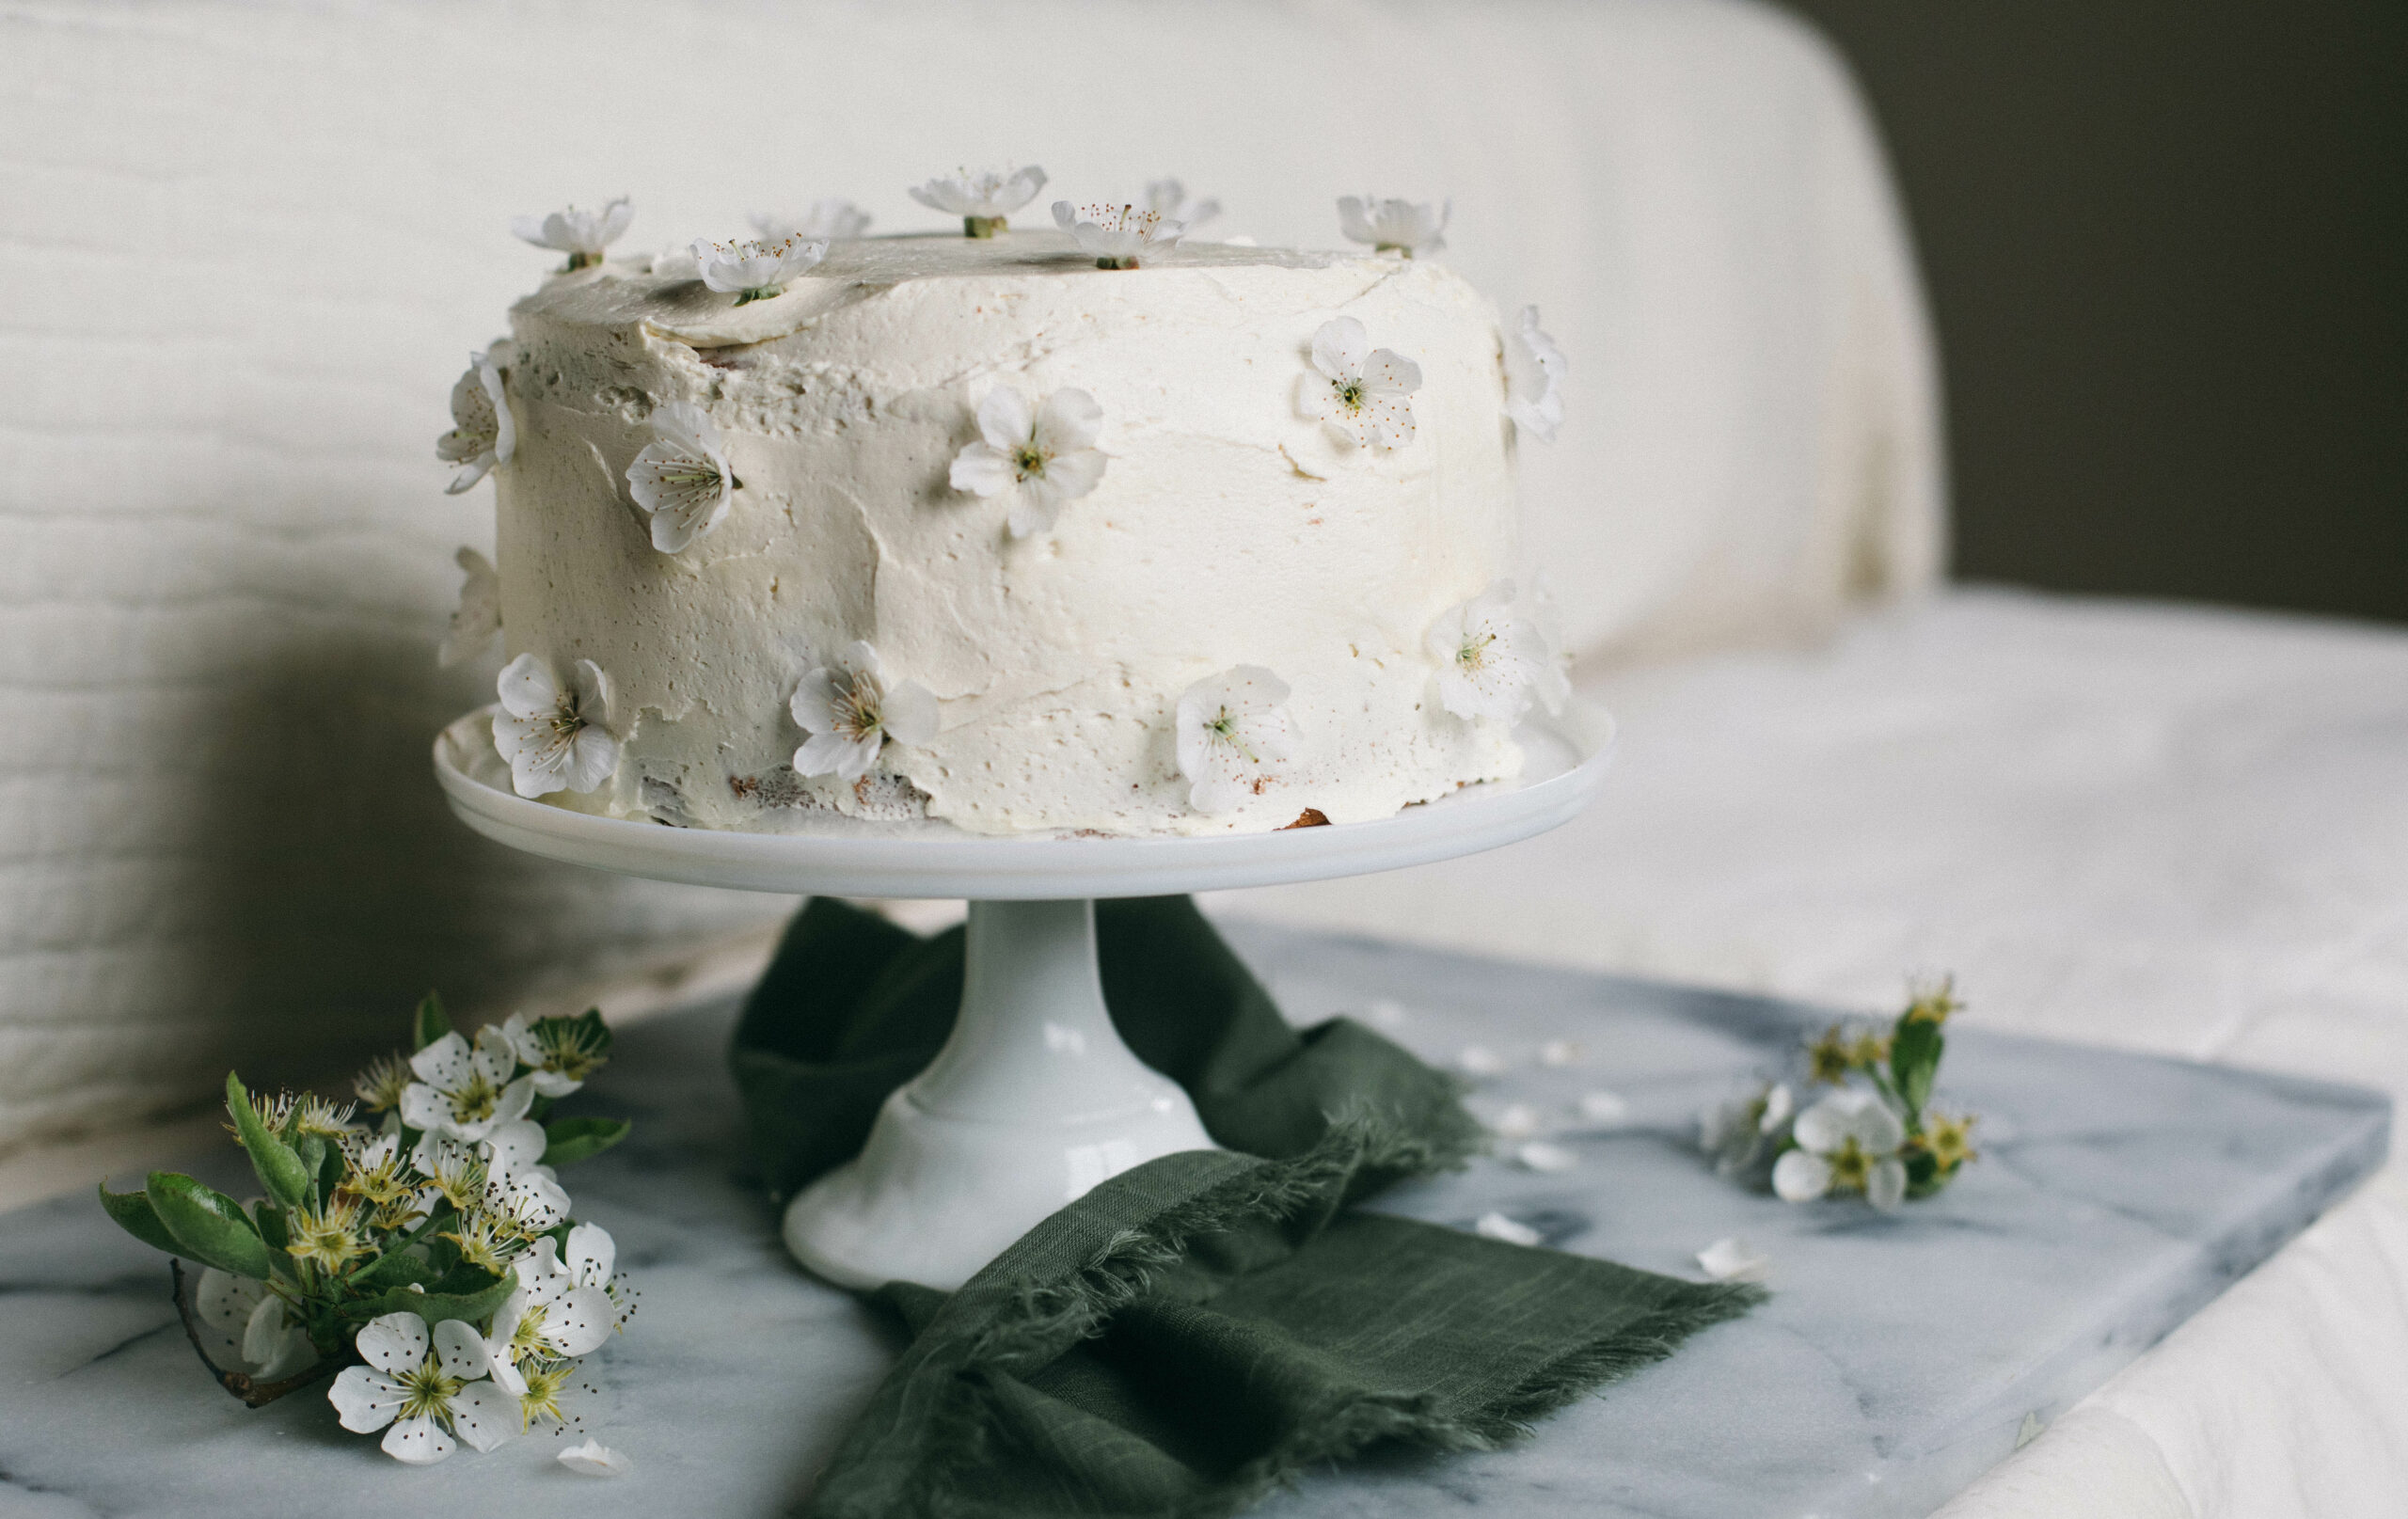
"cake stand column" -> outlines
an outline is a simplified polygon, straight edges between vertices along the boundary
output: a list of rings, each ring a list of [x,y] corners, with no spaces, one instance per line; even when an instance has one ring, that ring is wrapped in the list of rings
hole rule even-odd
[[[1139,1062],[1117,1033],[1102,999],[1091,899],[1043,901],[974,901],[970,905],[963,997],[952,1036],[927,1070],[888,1097],[861,1155],[796,1195],[785,1212],[783,1237],[797,1260],[839,1285],[866,1289],[897,1279],[952,1290],[1039,1221],[1109,1177],[1166,1153],[1213,1147],[1182,1088]]]

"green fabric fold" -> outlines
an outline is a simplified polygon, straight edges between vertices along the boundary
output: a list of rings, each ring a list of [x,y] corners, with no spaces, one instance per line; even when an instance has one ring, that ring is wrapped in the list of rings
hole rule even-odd
[[[1098,931],[1107,1006],[1133,1051],[1186,1087],[1221,1150],[1173,1154],[1114,1178],[1047,1219],[952,1295],[895,1283],[875,1295],[913,1331],[912,1341],[816,1484],[807,1512],[826,1519],[1196,1516],[1232,1514],[1301,1469],[1389,1439],[1443,1449],[1490,1447],[1600,1384],[1671,1353],[1685,1336],[1747,1310],[1760,1289],[1693,1283],[1347,1207],[1387,1182],[1459,1163],[1481,1140],[1451,1081],[1369,1029],[1340,1019],[1298,1033],[1186,897],[1098,903]],[[949,1032],[962,979],[961,932],[923,940],[847,905],[821,899],[800,914],[740,1020],[732,1056],[766,1178],[784,1195],[857,1152],[884,1097],[927,1063]]]

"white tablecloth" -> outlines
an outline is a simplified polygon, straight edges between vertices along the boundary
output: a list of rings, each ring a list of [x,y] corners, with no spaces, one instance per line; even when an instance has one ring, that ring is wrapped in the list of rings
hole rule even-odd
[[[1893,1004],[1908,972],[1955,971],[1980,1025],[2333,1077],[2408,1094],[2408,633],[2304,620],[1974,591],[1874,618],[1818,651],[1728,655],[1612,677],[1590,687],[1622,720],[1622,749],[1604,801],[1575,825],[1510,850],[1389,876],[1230,895],[1220,910],[1875,1007]],[[1946,1519],[2075,1519],[2088,1515],[2273,1519],[2408,1513],[2408,1184],[2396,1169],[2380,1178],[1947,1509]]]

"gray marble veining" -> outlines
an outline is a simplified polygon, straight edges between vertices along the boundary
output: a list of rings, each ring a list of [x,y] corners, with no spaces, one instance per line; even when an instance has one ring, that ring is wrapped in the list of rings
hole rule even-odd
[[[1388,1195],[1382,1207],[1456,1225],[1499,1210],[1569,1249],[1694,1276],[1694,1252],[1723,1235],[1744,1234],[1773,1259],[1770,1305],[1555,1417],[1512,1450],[1440,1458],[1392,1452],[1312,1477],[1258,1511],[1283,1519],[1450,1514],[1469,1505],[1515,1515],[1912,1515],[1925,1513],[2221,1290],[2377,1165],[2387,1146],[2387,1100],[2354,1088],[1962,1031],[1951,1041],[1943,1095],[1982,1114],[1982,1158],[1948,1194],[1886,1217],[1846,1201],[1792,1207],[1719,1182],[1693,1149],[1694,1114],[1832,1016],[1820,1008],[1242,926],[1232,934],[1299,1021],[1378,1005],[1390,1035],[1440,1061],[1478,1041],[1509,1062],[1477,1100],[1536,1108],[1578,1163],[1553,1175],[1495,1162]],[[0,1515],[310,1515],[770,1513],[800,1495],[894,1353],[897,1341],[877,1316],[786,1262],[768,1206],[746,1184],[734,1098],[720,1063],[731,1008],[720,1003],[630,1027],[591,1106],[637,1117],[635,1139],[566,1177],[583,1212],[611,1228],[643,1298],[631,1329],[586,1364],[583,1426],[639,1463],[632,1478],[604,1482],[564,1471],[543,1435],[412,1471],[341,1430],[314,1392],[251,1412],[212,1387],[173,1319],[160,1258],[119,1233],[82,1196],[0,1217]],[[1600,1088],[1627,1100],[1627,1116],[1609,1125],[1579,1117],[1579,1095]],[[1581,1046],[1575,1064],[1543,1065],[1540,1047],[1565,1038]],[[221,1184],[239,1185],[239,1155],[208,1157]]]

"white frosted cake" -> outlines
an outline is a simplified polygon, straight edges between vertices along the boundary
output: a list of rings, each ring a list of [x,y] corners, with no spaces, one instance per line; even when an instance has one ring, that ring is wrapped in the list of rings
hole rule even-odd
[[[447,454],[480,467],[497,460],[499,614],[507,655],[496,736],[523,792],[582,810],[717,829],[786,831],[838,815],[881,821],[933,817],[979,833],[1187,834],[1370,819],[1520,768],[1513,719],[1560,682],[1554,657],[1511,588],[1518,549],[1507,335],[1490,303],[1447,267],[1422,260],[1191,244],[1109,269],[1061,232],[837,240],[816,262],[703,278],[692,260],[595,262],[557,276],[512,309],[513,337],[463,380]],[[777,276],[768,292],[711,287]]]

